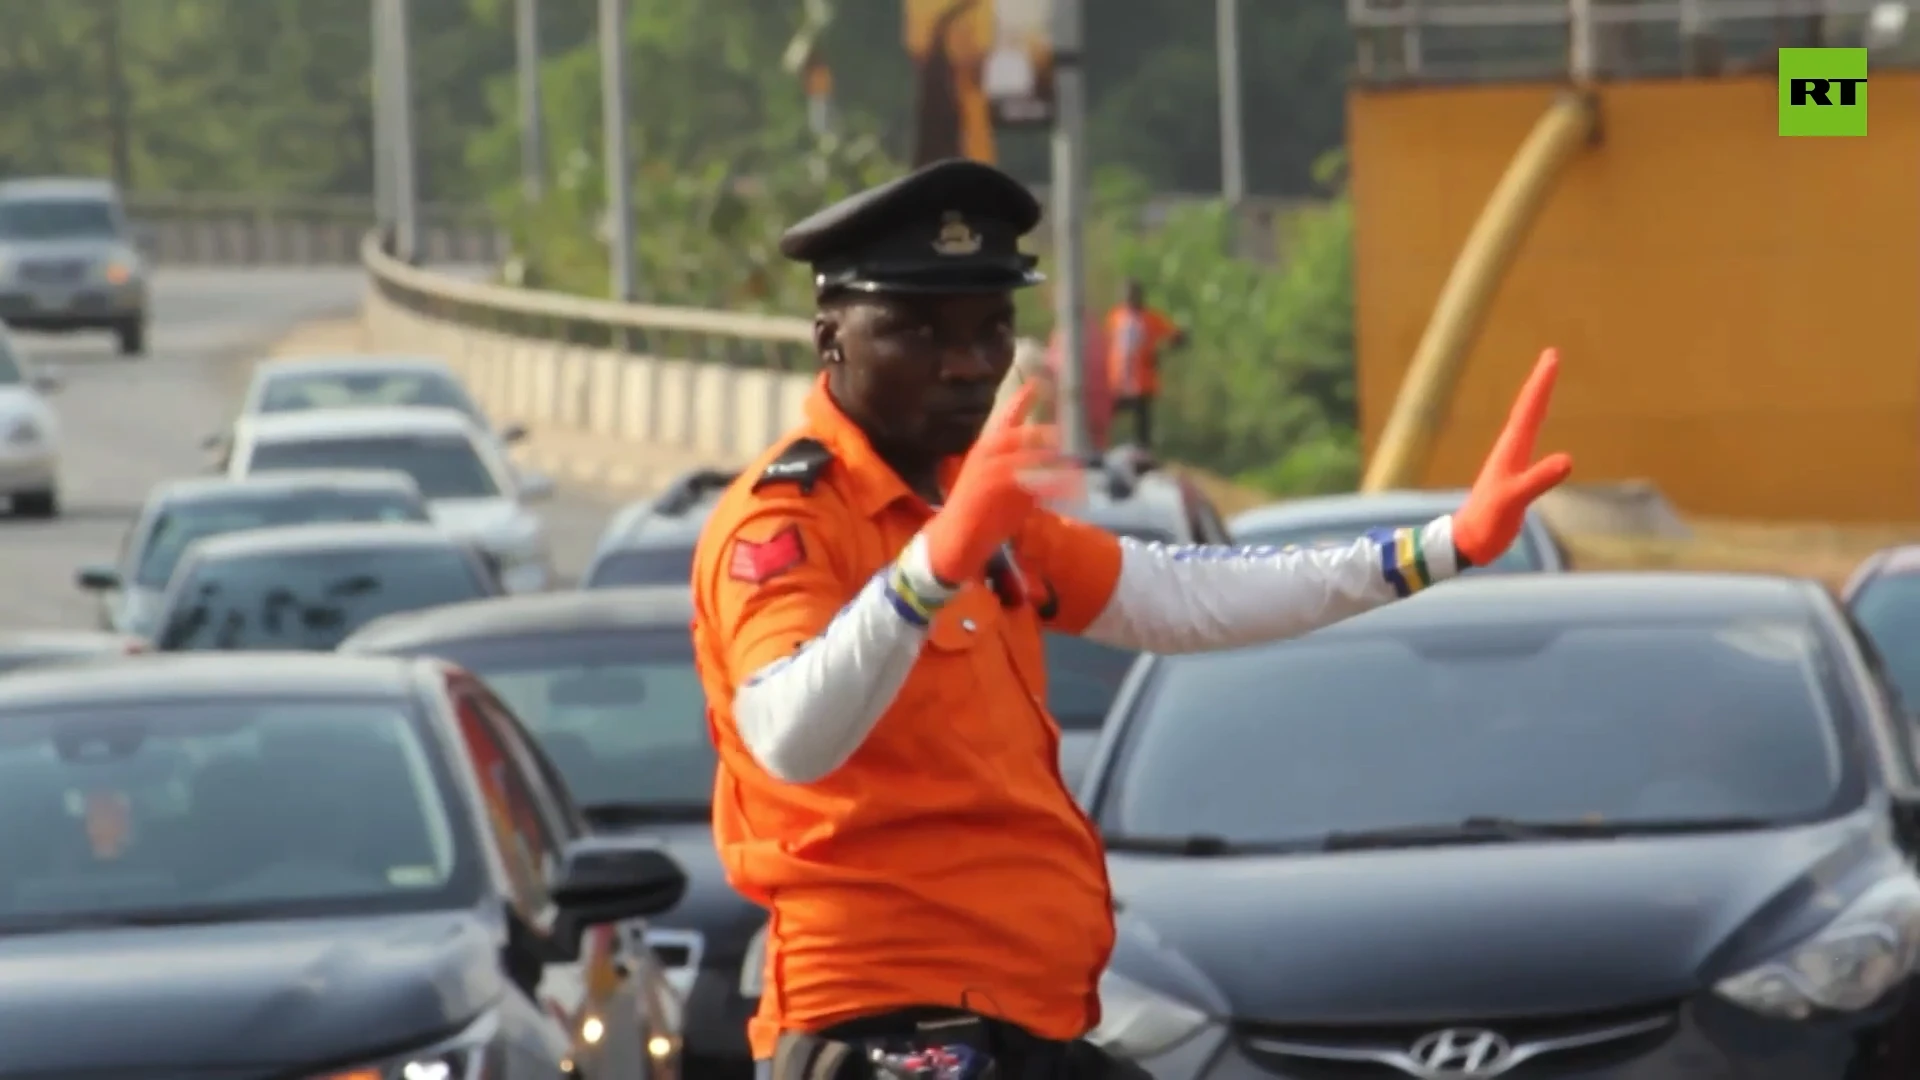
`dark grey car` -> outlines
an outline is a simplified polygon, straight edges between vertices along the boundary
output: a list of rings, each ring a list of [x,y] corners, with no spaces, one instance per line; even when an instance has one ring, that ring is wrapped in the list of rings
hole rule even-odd
[[[42,331],[109,330],[115,334],[122,355],[144,353],[148,312],[147,270],[113,183],[105,180],[82,178],[40,178],[0,181],[0,319],[20,329]]]

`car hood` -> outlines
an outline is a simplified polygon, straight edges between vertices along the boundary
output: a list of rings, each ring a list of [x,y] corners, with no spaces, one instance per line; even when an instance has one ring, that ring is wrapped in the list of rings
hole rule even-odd
[[[643,825],[629,831],[639,835],[657,837],[688,878],[686,890],[680,901],[669,911],[647,918],[647,926],[656,929],[698,931],[702,936],[704,962],[736,962],[744,955],[748,942],[766,920],[766,911],[740,894],[727,881],[708,822]]]
[[[142,1070],[294,1066],[338,1062],[361,1052],[382,1053],[447,1035],[485,1009],[501,993],[495,936],[472,914],[435,914],[20,934],[0,942],[0,1075],[55,1074],[133,1075]]]
[[[1790,893],[1832,881],[1879,850],[1863,823],[1850,819],[1822,826],[1751,832],[1548,843],[1496,844],[1269,857],[1181,858],[1115,854],[1108,860],[1125,925],[1153,946],[1115,957],[1116,970],[1242,1020],[1300,1024],[1401,1023],[1440,1018],[1572,1014],[1643,1005],[1689,993],[1737,933],[1748,950],[1812,928],[1785,924],[1814,917],[1808,903],[1795,903]]]
[[[516,500],[502,497],[443,499],[429,501],[427,509],[432,522],[448,533],[464,540],[489,543],[507,542],[525,537],[530,530],[530,516]]]

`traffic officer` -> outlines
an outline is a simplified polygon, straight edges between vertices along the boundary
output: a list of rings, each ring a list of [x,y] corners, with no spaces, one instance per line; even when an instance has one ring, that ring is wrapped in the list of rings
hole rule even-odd
[[[1375,532],[1340,550],[1142,545],[1051,513],[1044,505],[1068,477],[1054,428],[1027,421],[1036,383],[996,414],[991,407],[1014,354],[1014,290],[1042,280],[1018,242],[1040,219],[1038,203],[1016,180],[986,165],[954,159],[856,195],[794,226],[782,239],[783,254],[812,266],[818,298],[813,338],[823,369],[798,425],[745,471],[719,501],[698,545],[693,572],[695,646],[720,763],[713,802],[716,840],[731,883],[770,910],[763,997],[749,1040],[774,1080],[826,1080],[901,1071],[950,1080],[991,1059],[1003,1076],[1090,1079],[1117,1066],[1080,1040],[1099,1020],[1098,980],[1115,938],[1101,842],[1057,772],[1058,730],[1046,710],[1042,631],[1083,635],[1119,648],[1169,653],[1236,647],[1309,632],[1496,559],[1516,538],[1526,506],[1570,472],[1567,456],[1531,457],[1558,363],[1544,354],[1462,510],[1421,527]]]

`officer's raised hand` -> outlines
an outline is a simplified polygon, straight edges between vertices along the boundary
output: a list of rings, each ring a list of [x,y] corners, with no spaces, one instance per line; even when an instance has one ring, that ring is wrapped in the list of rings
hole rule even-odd
[[[1506,552],[1520,534],[1529,505],[1570,476],[1573,461],[1567,453],[1554,453],[1535,462],[1534,455],[1538,434],[1548,408],[1558,372],[1558,350],[1545,349],[1513,405],[1508,420],[1477,477],[1465,504],[1453,517],[1453,543],[1462,561],[1469,566],[1487,566]]]
[[[985,427],[961,467],[942,507],[923,530],[929,564],[936,577],[952,585],[979,578],[990,558],[1020,531],[1033,512],[1045,501],[1065,497],[1075,485],[1075,474],[1062,454],[1058,426],[1032,423],[1029,418],[1041,391],[1041,383],[1024,384]]]

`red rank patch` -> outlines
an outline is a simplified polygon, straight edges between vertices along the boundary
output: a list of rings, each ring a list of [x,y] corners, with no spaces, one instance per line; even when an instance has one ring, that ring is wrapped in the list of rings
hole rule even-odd
[[[807,557],[797,525],[788,525],[767,540],[756,542],[736,537],[729,558],[729,574],[732,579],[753,584],[761,584],[801,566]]]

